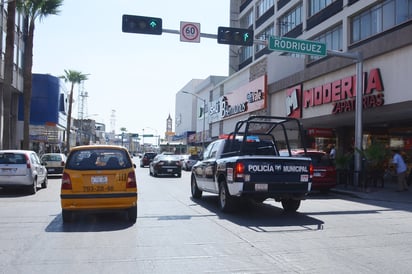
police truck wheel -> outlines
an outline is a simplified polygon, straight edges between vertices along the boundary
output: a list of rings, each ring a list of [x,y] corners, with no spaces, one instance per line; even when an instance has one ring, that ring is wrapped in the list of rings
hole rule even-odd
[[[191,193],[193,198],[197,199],[201,198],[202,194],[202,191],[198,188],[196,179],[194,175],[192,175],[191,178]]]
[[[296,212],[299,207],[301,202],[300,200],[289,199],[285,199],[281,201],[282,205],[282,206],[284,210],[284,211],[289,212]]]
[[[234,197],[230,196],[225,182],[221,182],[219,185],[219,207],[222,212],[231,212],[234,210],[235,206],[235,201]]]

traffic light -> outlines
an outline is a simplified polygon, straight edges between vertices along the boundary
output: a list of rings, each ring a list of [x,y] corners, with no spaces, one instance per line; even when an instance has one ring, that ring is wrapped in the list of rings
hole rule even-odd
[[[229,27],[218,27],[218,43],[223,44],[237,45],[248,46],[252,46],[254,41],[254,33],[252,29],[233,28]]]
[[[132,33],[139,33],[146,34],[161,35],[162,33],[162,20],[161,18],[149,17],[130,15],[123,15],[122,18],[122,30],[123,32]]]

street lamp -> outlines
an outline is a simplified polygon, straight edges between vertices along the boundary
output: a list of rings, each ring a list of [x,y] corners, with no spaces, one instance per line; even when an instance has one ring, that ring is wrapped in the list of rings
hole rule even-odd
[[[154,134],[153,137],[156,138],[156,143],[157,147],[159,147],[160,141],[160,135],[159,135],[157,130],[154,128],[153,128],[146,126],[145,129],[149,129],[155,132],[155,136]]]
[[[142,130],[143,133],[142,136],[143,139],[142,140],[144,146],[144,138],[147,137],[152,137],[156,138],[156,147],[158,150],[160,143],[160,135],[158,135],[158,131],[156,129],[149,127],[144,127]],[[154,134],[145,134],[145,129],[149,129],[155,132],[155,136]]]
[[[205,148],[205,121],[206,101],[205,99],[201,97],[196,94],[185,91],[180,91],[183,93],[191,95],[195,97],[203,102],[203,122],[202,139],[202,153],[204,152]]]

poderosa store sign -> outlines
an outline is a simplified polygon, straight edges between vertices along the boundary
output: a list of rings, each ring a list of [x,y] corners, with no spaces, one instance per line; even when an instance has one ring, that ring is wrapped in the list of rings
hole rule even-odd
[[[352,75],[338,80],[305,90],[302,89],[302,84],[300,84],[291,88],[287,91],[286,106],[286,113],[288,117],[302,118],[302,109],[306,109],[327,104],[333,104],[332,114],[337,114],[347,112],[355,111],[356,91],[356,75]],[[362,102],[363,100],[363,109],[379,107],[384,105],[384,91],[381,74],[379,68],[374,68],[368,73],[364,72],[364,84]]]

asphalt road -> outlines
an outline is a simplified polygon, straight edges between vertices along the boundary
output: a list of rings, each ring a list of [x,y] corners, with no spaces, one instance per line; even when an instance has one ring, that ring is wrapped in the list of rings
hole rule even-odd
[[[156,178],[149,176],[148,168],[136,168],[139,190],[138,220],[136,224],[130,225],[123,214],[79,214],[74,223],[62,225],[59,195],[60,179],[49,179],[49,188],[39,190],[36,195],[28,195],[22,192],[0,190],[0,273],[192,273],[403,273],[410,273],[412,266],[410,247],[412,243],[412,204],[358,199],[349,196],[312,194],[301,206],[297,214],[285,214],[279,203],[268,201],[260,205],[252,204],[243,205],[235,214],[223,214],[218,211],[216,196],[206,194],[199,202],[190,198],[190,172],[183,172],[182,178]]]

